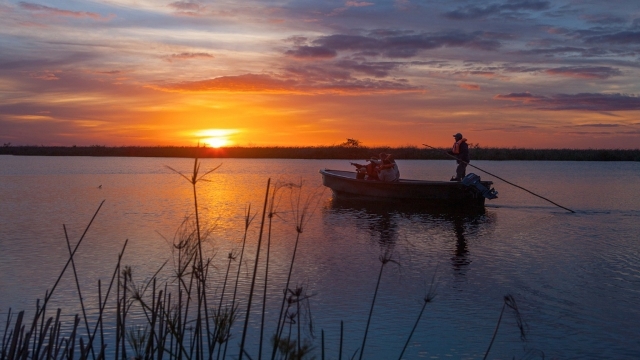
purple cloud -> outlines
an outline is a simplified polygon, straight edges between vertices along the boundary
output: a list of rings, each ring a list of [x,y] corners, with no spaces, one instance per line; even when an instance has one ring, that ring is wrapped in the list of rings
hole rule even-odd
[[[361,62],[348,60],[344,60],[337,63],[336,65],[343,69],[348,69],[378,78],[386,77],[391,70],[397,69],[400,65],[399,63],[391,62]]]
[[[30,11],[41,13],[46,15],[55,16],[62,16],[80,18],[90,18],[100,20],[104,18],[99,14],[91,12],[77,11],[73,11],[56,8],[27,2],[20,2],[19,4],[21,8]]]
[[[623,73],[618,69],[604,66],[590,67],[586,67],[576,66],[574,67],[561,67],[549,69],[545,71],[548,74],[553,75],[557,75],[575,78],[588,79],[606,79],[612,76],[618,76]]]
[[[585,39],[585,43],[592,44],[614,44],[621,45],[640,44],[640,31],[621,31],[617,32],[606,34],[590,36]]]
[[[200,59],[209,59],[216,58],[212,55],[207,53],[202,53],[182,52],[184,53],[179,53],[170,55],[166,57],[167,60],[171,62],[175,60],[179,60]]]
[[[199,15],[204,9],[205,11],[205,6],[197,2],[191,1],[176,1],[167,5],[175,10],[178,15],[183,15],[194,16]]]
[[[375,4],[371,2],[359,1],[347,1],[345,4],[345,6],[350,7],[362,7],[375,5]]]
[[[292,57],[299,59],[324,59],[333,58],[337,56],[337,52],[335,50],[322,46],[299,46],[292,50],[288,50],[285,54]]]
[[[293,94],[348,93],[415,92],[425,91],[423,89],[409,85],[402,81],[393,81],[362,79],[355,79],[348,76],[330,78],[314,76],[304,72],[299,72],[293,76],[279,78],[274,76],[262,74],[247,74],[236,76],[224,76],[212,79],[150,86],[156,90],[182,92],[237,92]],[[288,75],[294,75],[291,71]]]
[[[447,47],[459,47],[490,51],[496,50],[501,46],[500,42],[494,39],[484,37],[484,33],[480,32],[469,33],[457,32],[446,32],[448,33],[422,34],[407,34],[375,37],[371,36],[338,34],[321,37],[312,42],[317,46],[336,51],[347,51],[373,53],[379,53],[391,58],[408,58],[416,56],[421,51],[429,50]]]
[[[493,4],[483,7],[474,5],[470,5],[465,7],[461,7],[453,11],[444,13],[444,16],[453,20],[468,20],[484,18],[494,15],[502,15],[506,13],[510,13],[524,11],[540,11],[548,9],[550,5],[549,1],[526,0],[520,1],[509,1],[503,4]]]
[[[516,102],[542,109],[549,110],[578,110],[604,112],[613,111],[625,111],[640,110],[640,97],[634,95],[630,95],[617,93],[612,94],[594,93],[562,94],[547,96],[534,95],[528,92],[523,93],[512,93],[504,95],[499,94],[493,97],[497,100],[507,100]]]
[[[599,14],[595,15],[584,15],[580,17],[589,23],[592,23],[602,25],[610,25],[623,24],[627,22],[627,20],[621,17],[607,14]]]

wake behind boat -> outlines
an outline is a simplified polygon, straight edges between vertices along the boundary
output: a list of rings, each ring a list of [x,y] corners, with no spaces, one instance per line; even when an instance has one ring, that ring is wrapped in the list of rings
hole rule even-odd
[[[474,174],[469,174],[460,182],[399,179],[399,181],[387,182],[373,180],[357,179],[356,172],[337,170],[324,169],[320,171],[323,181],[323,185],[331,189],[336,198],[358,198],[376,201],[386,201],[409,202],[426,206],[449,206],[484,207],[486,197],[492,199],[497,198],[497,192],[491,188],[492,181],[480,181],[480,177]]]

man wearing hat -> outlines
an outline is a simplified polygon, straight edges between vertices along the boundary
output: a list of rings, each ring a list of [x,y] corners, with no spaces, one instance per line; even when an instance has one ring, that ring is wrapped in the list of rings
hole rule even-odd
[[[461,181],[464,177],[466,173],[466,165],[470,162],[468,146],[466,142],[468,140],[463,137],[461,133],[457,133],[452,137],[456,138],[452,148],[448,153],[455,156],[457,160],[456,176],[451,178],[451,181]]]
[[[400,177],[399,169],[392,155],[390,154],[380,153],[380,159],[381,161],[378,167],[378,176],[381,181],[390,182],[398,181]]]

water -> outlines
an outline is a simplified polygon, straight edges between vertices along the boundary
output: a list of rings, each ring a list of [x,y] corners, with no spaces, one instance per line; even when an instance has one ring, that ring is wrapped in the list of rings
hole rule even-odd
[[[241,246],[244,212],[249,203],[253,212],[261,211],[267,180],[304,182],[305,195],[320,192],[302,234],[293,274],[294,283],[307,289],[317,347],[323,328],[328,358],[337,358],[341,320],[345,325],[344,357],[350,357],[361,344],[383,254],[390,254],[393,261],[385,266],[373,313],[364,357],[375,359],[397,358],[416,319],[433,278],[436,297],[428,304],[404,358],[482,358],[497,324],[505,295],[513,295],[525,324],[526,342],[521,339],[514,312],[506,310],[489,358],[519,358],[543,352],[547,358],[640,358],[640,199],[640,164],[627,162],[565,162],[479,161],[471,163],[576,211],[571,213],[494,178],[500,198],[488,202],[484,214],[459,215],[390,208],[333,200],[330,191],[321,192],[319,168],[350,169],[348,160],[204,159],[202,169],[223,165],[197,187],[202,220],[211,231],[209,252],[220,270],[226,266],[226,253]],[[33,310],[36,302],[54,283],[68,257],[63,224],[74,247],[102,200],[106,200],[75,256],[84,298],[91,315],[96,311],[98,278],[107,283],[125,240],[129,239],[123,262],[132,266],[135,279],[145,280],[165,261],[171,259],[171,241],[182,220],[193,212],[192,187],[165,165],[188,174],[193,160],[168,158],[0,157],[0,318],[9,310]],[[291,202],[284,189],[273,229],[268,319],[277,317],[280,297],[296,234]],[[403,178],[448,179],[456,167],[451,161],[398,161]],[[66,272],[53,298],[54,304],[70,316],[81,311],[71,271]],[[250,229],[247,258],[253,259],[258,236],[259,216]],[[246,289],[250,280],[249,264],[245,264],[241,284]],[[256,330],[251,333],[250,350],[256,350]],[[252,314],[254,330],[259,319]],[[479,173],[485,181],[492,176]]]

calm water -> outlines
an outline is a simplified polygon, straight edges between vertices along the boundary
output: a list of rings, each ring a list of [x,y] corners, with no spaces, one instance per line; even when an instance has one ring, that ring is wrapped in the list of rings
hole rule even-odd
[[[494,178],[500,198],[488,202],[485,214],[453,215],[335,201],[329,191],[322,192],[319,168],[350,169],[348,160],[298,160],[206,159],[202,169],[223,165],[198,187],[202,215],[211,231],[210,252],[222,270],[228,252],[240,247],[245,207],[261,209],[267,180],[304,182],[305,195],[319,192],[313,215],[305,226],[294,269],[293,281],[308,290],[317,346],[323,328],[328,357],[336,359],[341,319],[345,325],[344,356],[351,356],[360,345],[380,266],[379,256],[387,251],[396,262],[385,266],[368,337],[365,358],[397,358],[422,305],[422,300],[435,273],[437,296],[428,306],[404,358],[450,358],[481,359],[494,331],[506,294],[513,295],[527,327],[527,340],[522,342],[513,312],[505,312],[490,358],[521,358],[541,350],[547,358],[640,358],[640,163],[604,162],[502,162],[480,161],[472,163],[576,211],[574,215]],[[193,212],[191,188],[187,182],[164,165],[189,173],[192,159],[22,157],[0,156],[0,320],[9,308],[31,310],[55,280],[68,256],[63,223],[74,245],[102,200],[106,200],[76,257],[86,303],[95,311],[98,278],[108,282],[124,240],[130,239],[123,261],[133,267],[134,277],[144,280],[171,256],[171,241],[182,220]],[[275,318],[295,236],[291,200],[283,189],[279,216],[274,224],[268,317]],[[398,161],[403,178],[448,179],[456,169],[452,161]],[[66,274],[54,298],[55,305],[63,308],[68,317],[80,311],[71,271]],[[254,257],[259,223],[251,227],[248,259]],[[248,265],[243,265],[243,286],[248,282]],[[492,177],[480,174],[485,181]]]

